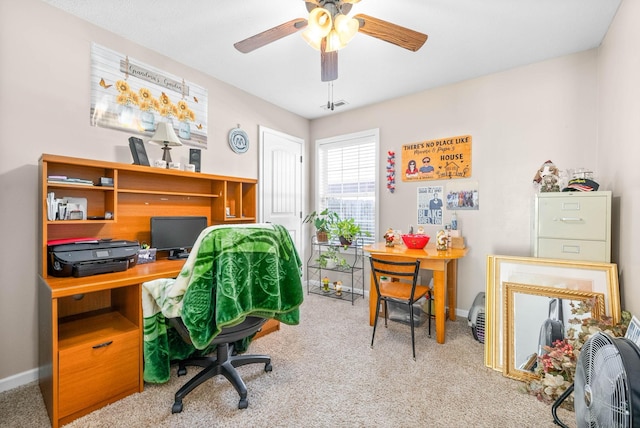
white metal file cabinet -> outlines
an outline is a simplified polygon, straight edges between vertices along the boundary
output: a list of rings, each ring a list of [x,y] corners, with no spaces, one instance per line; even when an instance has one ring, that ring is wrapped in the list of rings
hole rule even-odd
[[[603,262],[609,263],[611,258],[611,201],[612,196],[610,191],[596,191],[594,192],[550,192],[536,194],[535,199],[532,240],[533,256],[538,257]]]

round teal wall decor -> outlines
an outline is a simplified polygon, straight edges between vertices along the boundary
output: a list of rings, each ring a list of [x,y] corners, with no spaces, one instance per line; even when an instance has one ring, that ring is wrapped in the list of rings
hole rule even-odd
[[[228,138],[231,149],[235,152],[239,154],[245,153],[249,147],[249,139],[247,133],[238,127],[230,130]]]

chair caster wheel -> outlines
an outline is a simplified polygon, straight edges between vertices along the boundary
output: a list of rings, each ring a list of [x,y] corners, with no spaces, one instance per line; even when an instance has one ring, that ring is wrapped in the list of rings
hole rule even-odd
[[[187,374],[187,370],[186,367],[179,367],[177,371],[177,375],[179,376],[183,376]]]
[[[248,400],[245,398],[241,398],[239,401],[238,405],[238,409],[246,409],[248,406]]]
[[[172,414],[179,413],[183,410],[183,406],[182,402],[175,402],[172,407]]]
[[[272,367],[271,363],[267,363],[266,365],[265,363],[264,371],[266,372],[270,372],[272,371]]]

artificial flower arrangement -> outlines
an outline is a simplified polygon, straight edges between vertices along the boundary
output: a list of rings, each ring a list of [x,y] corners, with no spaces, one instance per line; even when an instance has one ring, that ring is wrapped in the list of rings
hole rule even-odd
[[[526,392],[537,397],[541,401],[550,404],[554,403],[574,382],[576,367],[581,348],[590,337],[597,332],[604,332],[613,337],[623,337],[625,334],[632,317],[630,313],[622,310],[620,322],[614,324],[611,317],[602,315],[599,319],[591,318],[574,318],[567,321],[571,326],[567,332],[567,337],[563,340],[556,341],[553,345],[544,348],[547,353],[539,357],[534,372],[540,378],[530,380],[526,385]],[[573,315],[583,315],[591,312],[592,301],[580,301],[577,305],[571,304]],[[574,399],[572,395],[563,401],[561,407],[573,410]]]

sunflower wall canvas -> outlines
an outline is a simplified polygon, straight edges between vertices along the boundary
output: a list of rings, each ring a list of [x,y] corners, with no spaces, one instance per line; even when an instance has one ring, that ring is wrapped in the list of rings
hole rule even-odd
[[[90,119],[91,125],[125,130],[147,136],[152,136],[159,122],[169,122],[184,145],[202,149],[207,149],[207,90],[195,84],[94,43],[91,47],[91,104]]]

